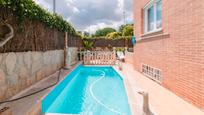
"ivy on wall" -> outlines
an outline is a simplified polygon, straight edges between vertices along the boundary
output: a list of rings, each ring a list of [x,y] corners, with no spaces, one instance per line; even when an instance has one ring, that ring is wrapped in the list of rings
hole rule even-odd
[[[12,10],[16,15],[18,19],[20,24],[26,19],[32,20],[36,20],[41,22],[45,24],[47,26],[51,28],[55,28],[62,32],[68,32],[68,34],[76,36],[78,36],[78,35],[74,28],[65,20],[60,16],[56,14],[52,14],[46,10],[45,10],[38,5],[32,0],[0,0],[0,7],[4,7]]]

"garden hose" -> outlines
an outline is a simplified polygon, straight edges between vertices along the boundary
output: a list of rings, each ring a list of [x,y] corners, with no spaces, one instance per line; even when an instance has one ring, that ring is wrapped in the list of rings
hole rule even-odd
[[[57,81],[53,84],[44,88],[39,90],[26,95],[13,99],[0,102],[0,105],[5,103],[9,103],[15,101],[20,100],[27,97],[34,95],[41,92],[54,86],[58,84],[60,80],[61,73],[61,69],[66,70],[70,70],[67,68],[60,68],[60,71],[58,73]]]

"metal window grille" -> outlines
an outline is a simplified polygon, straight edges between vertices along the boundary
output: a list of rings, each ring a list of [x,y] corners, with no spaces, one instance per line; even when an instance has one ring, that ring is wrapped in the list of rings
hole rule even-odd
[[[146,76],[159,83],[163,82],[162,81],[162,79],[161,70],[150,66],[145,64],[142,64],[142,73]]]

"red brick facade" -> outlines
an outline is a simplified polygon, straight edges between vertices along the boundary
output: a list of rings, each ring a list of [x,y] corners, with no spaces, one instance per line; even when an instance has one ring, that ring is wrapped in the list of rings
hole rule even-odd
[[[162,31],[155,33],[147,35],[144,34],[144,28],[143,7],[151,0],[134,0],[134,3],[135,35],[137,38],[137,43],[134,47],[134,65],[136,70],[141,71],[141,64],[143,63],[159,69],[162,71],[162,81],[161,85],[165,87],[184,99],[200,108],[204,110],[204,0],[162,0]]]

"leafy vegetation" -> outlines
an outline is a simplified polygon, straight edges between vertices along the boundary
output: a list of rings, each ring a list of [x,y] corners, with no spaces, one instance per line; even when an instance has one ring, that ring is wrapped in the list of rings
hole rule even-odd
[[[122,32],[122,35],[125,36],[133,36],[133,25],[128,25],[126,26],[125,26]]]
[[[56,14],[52,14],[46,10],[45,10],[38,5],[32,0],[0,0],[0,7],[2,7],[10,9],[14,12],[18,19],[21,25],[25,19],[34,20],[35,20],[39,21],[43,23],[47,26],[51,28],[55,28],[62,32],[67,32],[72,35],[78,35],[74,28],[65,20],[60,16]]]
[[[108,34],[107,33],[106,38],[111,39],[115,39],[121,36],[121,33],[119,32],[112,32]]]
[[[104,37],[108,34],[112,32],[116,32],[116,30],[112,28],[106,27],[108,28],[105,28],[97,30],[94,36],[95,37],[99,37],[104,36]]]
[[[134,26],[133,24],[128,24],[124,25],[121,25],[119,28],[119,32],[123,33],[122,34],[122,36],[133,36],[134,29],[133,25]]]
[[[85,49],[90,50],[92,48],[93,44],[93,42],[87,41],[85,40],[83,41]]]
[[[127,25],[122,25],[120,26],[118,31],[114,30],[116,29],[110,28],[105,28],[97,30],[95,34],[94,35],[90,37],[84,36],[83,38],[89,39],[93,38],[98,39],[102,39],[100,38],[105,39],[103,38],[108,39],[131,39],[133,35],[134,31],[134,29],[133,24],[125,24]]]

